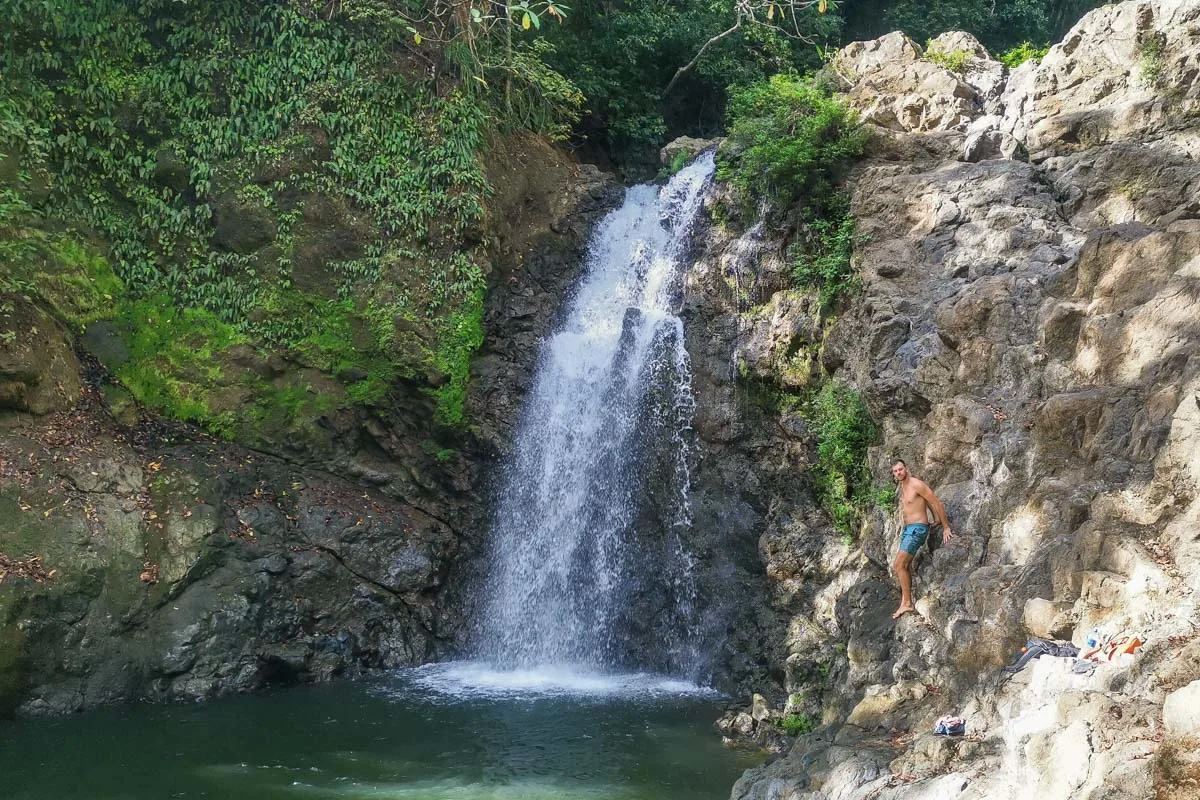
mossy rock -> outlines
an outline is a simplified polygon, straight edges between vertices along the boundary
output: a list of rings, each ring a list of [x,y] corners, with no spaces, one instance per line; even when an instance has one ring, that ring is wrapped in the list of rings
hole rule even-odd
[[[72,408],[81,394],[80,365],[71,345],[69,335],[53,317],[23,297],[12,295],[0,295],[0,408],[42,414]]]
[[[102,393],[104,403],[109,412],[116,421],[127,427],[134,427],[142,420],[136,401],[131,393],[121,387],[110,384],[104,387]]]
[[[11,232],[10,238],[20,243],[16,256],[9,259],[7,277],[21,287],[30,287],[26,293],[36,297],[60,320],[77,332],[96,320],[112,318],[125,289],[113,271],[100,245],[73,231],[48,232],[32,228]],[[5,280],[0,276],[0,291],[4,290]]]

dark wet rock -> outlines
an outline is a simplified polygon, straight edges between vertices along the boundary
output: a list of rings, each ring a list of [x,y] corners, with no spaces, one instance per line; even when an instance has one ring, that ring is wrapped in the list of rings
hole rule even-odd
[[[251,254],[273,241],[276,235],[276,222],[271,212],[258,203],[242,201],[231,195],[218,199],[213,208],[213,221],[215,228],[213,238],[213,246],[242,255]]]
[[[84,350],[112,369],[118,368],[129,361],[130,355],[126,342],[115,324],[110,320],[99,320],[86,325],[78,343]]]
[[[63,326],[48,313],[24,298],[14,295],[0,295],[0,408],[42,414],[70,408],[75,404],[81,390],[80,365],[72,349],[70,339]]]
[[[155,153],[155,164],[152,176],[154,181],[161,186],[182,194],[190,188],[190,170],[186,161],[173,147],[162,147]]]
[[[58,430],[87,434],[88,450],[7,433],[0,440],[8,480],[24,482],[20,496],[0,490],[0,516],[6,520],[0,552],[36,546],[55,578],[40,586],[10,579],[0,583],[0,631],[25,618],[18,647],[19,674],[9,682],[23,689],[4,698],[30,712],[56,712],[130,699],[192,699],[427,661],[447,650],[459,618],[445,604],[442,576],[462,550],[459,537],[445,524],[408,505],[331,476],[302,471],[276,459],[223,445],[155,443],[151,449],[124,444],[115,430],[86,420],[58,421]]]

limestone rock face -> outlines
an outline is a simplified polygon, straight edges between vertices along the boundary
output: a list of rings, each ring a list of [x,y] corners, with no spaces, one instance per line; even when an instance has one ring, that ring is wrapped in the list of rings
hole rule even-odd
[[[809,382],[817,365],[815,354],[820,338],[820,320],[812,297],[796,292],[777,292],[762,309],[747,320],[750,328],[744,337],[742,345],[735,357],[754,375],[764,379],[778,374],[787,386],[803,386]]]
[[[980,97],[972,86],[946,68],[924,59],[918,45],[902,33],[896,32],[872,41],[853,43],[839,52],[833,63],[834,73],[849,86],[847,95],[860,112],[864,121],[893,131],[925,131],[955,128],[968,122],[979,113]]]
[[[1200,608],[1200,269],[1200,146],[1194,117],[1200,83],[1200,1],[1132,0],[1092,11],[1040,64],[1026,63],[989,90],[968,66],[962,79],[929,62],[900,34],[849,46],[833,61],[850,101],[873,127],[868,154],[847,182],[860,237],[853,256],[864,285],[823,335],[811,338],[800,292],[733,257],[750,232],[715,231],[690,281],[697,321],[709,321],[693,347],[706,456],[700,477],[717,481],[709,459],[757,458],[726,487],[731,506],[754,508],[760,559],[765,563],[782,689],[827,725],[800,739],[785,757],[749,773],[734,788],[733,798],[995,798],[1027,795],[1065,800],[1186,796],[1193,783],[1196,692],[1195,620]],[[785,357],[815,339],[820,367],[810,376],[857,386],[883,431],[868,460],[879,481],[898,456],[945,501],[956,536],[949,544],[934,540],[915,560],[916,613],[891,621],[898,594],[888,567],[897,546],[899,520],[882,508],[869,517],[854,542],[842,541],[811,493],[812,436],[784,403],[751,410],[736,400],[751,378],[765,396],[795,388]],[[1145,647],[1077,674],[1071,660],[1043,656],[1014,677],[1003,672],[1030,635],[1083,642],[1092,629],[1143,638]],[[927,735],[943,713],[966,717],[971,741],[952,742]],[[987,64],[970,40],[954,33],[937,41],[942,50],[963,50]],[[787,244],[759,229],[754,248],[775,258]],[[731,361],[741,369],[736,378],[718,366]]]
[[[1168,733],[1181,738],[1200,740],[1200,679],[1174,692],[1167,697],[1163,707],[1164,725]]]
[[[1200,106],[1200,10],[1194,0],[1139,0],[1107,6],[1085,16],[1036,66],[1028,62],[1012,76],[1003,97],[1005,129],[1021,140],[1038,159],[1138,137],[1144,137],[1169,128],[1187,128]]]
[[[962,77],[964,81],[974,88],[985,113],[994,114],[1001,108],[1000,101],[1006,81],[1008,70],[1002,63],[994,59],[980,42],[971,34],[961,31],[950,31],[942,34],[928,42],[927,51],[953,55],[968,54]]]

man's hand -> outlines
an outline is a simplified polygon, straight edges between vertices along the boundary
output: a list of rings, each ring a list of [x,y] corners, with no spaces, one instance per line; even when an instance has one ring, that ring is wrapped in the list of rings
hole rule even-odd
[[[949,526],[943,526],[943,541],[947,542],[951,541],[954,537],[954,533]]]

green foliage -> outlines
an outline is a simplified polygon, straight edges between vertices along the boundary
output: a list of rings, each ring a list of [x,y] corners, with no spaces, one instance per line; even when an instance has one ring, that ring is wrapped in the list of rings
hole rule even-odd
[[[1142,84],[1148,87],[1158,87],[1162,85],[1165,66],[1165,41],[1162,33],[1157,32],[1144,40],[1138,47],[1139,57],[1139,74]]]
[[[460,427],[465,424],[465,406],[471,354],[482,344],[484,338],[482,324],[484,294],[481,286],[468,297],[461,310],[451,315],[446,322],[440,338],[440,345],[433,362],[435,367],[445,376],[445,384],[431,391],[435,398],[438,421],[447,426]]]
[[[668,171],[670,175],[676,174],[688,164],[690,157],[688,152],[681,150],[676,152],[668,166]]]
[[[432,456],[438,463],[445,463],[453,459],[458,453],[456,449],[442,447],[435,441],[431,439],[426,439],[421,444],[422,450],[428,455]]]
[[[232,434],[233,416],[211,409],[208,399],[210,388],[222,378],[222,371],[216,358],[219,353],[245,340],[235,328],[204,309],[180,309],[165,294],[122,304],[116,320],[123,333],[129,349],[129,361],[112,365],[117,378],[140,402],[176,419],[198,423],[218,434],[228,436]]]
[[[854,537],[864,514],[877,499],[867,467],[867,449],[877,438],[878,432],[860,395],[854,388],[829,381],[807,403],[805,414],[817,444],[817,461],[813,468],[817,497],[833,520],[836,530],[845,537]]]
[[[288,176],[294,187],[340,199],[370,216],[384,237],[444,247],[481,221],[486,187],[477,158],[486,118],[481,107],[461,92],[439,94],[399,73],[383,69],[390,56],[385,42],[278,4],[250,5],[231,0],[145,9],[130,1],[40,3],[18,2],[20,38],[37,44],[3,53],[3,67],[22,92],[7,96],[8,116],[21,119],[41,160],[56,166],[58,181],[44,209],[52,215],[80,219],[110,241],[121,278],[135,297],[166,293],[181,304],[203,306],[229,322],[241,324],[253,310],[264,288],[261,264],[251,257],[213,249],[210,204],[231,182],[272,167],[289,153],[308,155]],[[182,161],[188,189],[181,193],[152,181],[163,146]],[[323,152],[297,146],[319,131]],[[269,206],[272,195],[259,186],[257,192]]]
[[[546,61],[555,51],[555,46],[543,37],[514,48],[491,70],[498,73],[505,90],[492,101],[499,108],[503,108],[506,121],[510,125],[538,132],[555,141],[563,141],[569,138],[574,126],[579,120],[585,97],[575,84],[547,65]]]
[[[946,51],[930,46],[927,42],[927,47],[924,53],[924,59],[939,65],[950,71],[960,75],[965,74],[972,57],[972,53],[964,49],[954,49]]]
[[[747,26],[709,48],[694,69],[666,97],[663,92],[678,68],[689,62],[709,38],[730,27],[734,16],[732,3],[707,0],[625,0],[615,5],[577,4],[567,22],[544,33],[558,48],[547,60],[580,88],[588,100],[582,135],[620,164],[650,162],[665,141],[678,134],[714,135],[722,126],[728,87],[749,85],[779,71],[819,67],[819,60],[810,45],[769,30]],[[801,27],[812,41],[836,41],[841,19],[835,14],[814,14],[800,14]]]
[[[805,715],[800,713],[789,713],[777,722],[779,729],[787,735],[794,737],[800,736],[808,733],[815,729],[815,723]]]
[[[822,310],[829,311],[841,299],[856,294],[861,286],[860,276],[853,270],[851,257],[855,242],[855,220],[850,212],[848,198],[839,193],[830,203],[827,216],[807,219],[803,226],[803,237],[790,249],[792,277],[799,286],[818,290]]]
[[[220,352],[231,335],[261,347],[287,348],[298,361],[339,378],[356,404],[381,404],[396,378],[417,373],[436,360],[439,342],[397,342],[392,319],[413,316],[430,334],[457,330],[482,280],[474,250],[488,192],[478,157],[486,134],[509,110],[519,123],[562,137],[582,101],[576,89],[540,61],[548,46],[534,42],[498,63],[512,91],[507,109],[488,104],[497,92],[439,82],[443,77],[403,67],[410,31],[391,4],[367,0],[348,2],[332,15],[311,15],[297,4],[256,4],[233,0],[194,4],[146,0],[9,0],[11,30],[0,56],[0,258],[22,265],[22,277],[3,278],[37,285],[63,318],[79,325],[120,311],[121,328],[133,344],[134,358],[118,374],[139,399],[167,414],[228,431],[232,420],[208,408],[221,369],[192,360],[172,342],[186,340],[208,355]],[[362,253],[322,263],[337,298],[293,289],[295,251],[314,237],[302,214],[308,197],[320,197],[355,220]],[[231,253],[217,245],[212,208],[262,209],[276,240],[254,254]],[[306,388],[255,385],[246,416],[276,416],[263,406],[278,402],[282,416],[321,405]],[[45,233],[66,222],[95,232],[112,246],[106,260],[77,237]],[[454,336],[455,369],[464,370],[463,336]],[[529,14],[544,12],[546,3],[526,7]]]
[[[1025,41],[999,54],[996,58],[1012,70],[1029,60],[1039,61],[1048,53],[1050,46],[1049,42],[1040,46],[1034,45],[1028,41]]]
[[[810,80],[777,74],[770,79],[734,93],[729,106],[728,146],[718,152],[718,177],[731,183],[747,202],[767,199],[785,205],[801,199],[818,215],[834,197],[836,184],[851,161],[863,152],[866,136],[855,115],[844,103]]]

